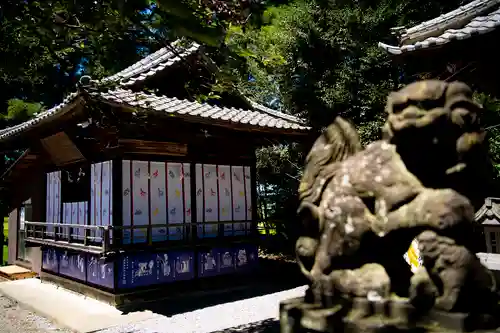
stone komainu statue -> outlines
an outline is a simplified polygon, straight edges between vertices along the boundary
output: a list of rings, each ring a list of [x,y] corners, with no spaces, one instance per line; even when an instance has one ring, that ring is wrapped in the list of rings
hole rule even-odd
[[[389,95],[386,109],[388,117],[383,129],[383,139],[372,143],[363,150],[355,129],[339,116],[316,141],[307,157],[299,192],[301,202],[298,211],[303,230],[296,244],[297,257],[301,271],[311,281],[306,300],[327,307],[343,297],[366,297],[370,299],[386,299],[394,296],[407,297],[414,308],[467,312],[482,311],[498,304],[495,282],[491,274],[475,256],[476,241],[473,226],[475,206],[483,201],[479,177],[487,174],[488,163],[485,147],[485,134],[479,123],[480,105],[473,102],[471,89],[463,83],[431,80],[413,83]],[[415,237],[418,241],[424,265],[413,276],[402,257]]]

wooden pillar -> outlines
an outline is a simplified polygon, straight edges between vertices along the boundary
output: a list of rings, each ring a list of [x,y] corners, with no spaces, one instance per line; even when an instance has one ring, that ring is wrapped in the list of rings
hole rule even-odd
[[[114,158],[112,163],[113,163],[112,171],[113,183],[112,194],[113,202],[112,200],[113,218],[112,225],[118,227],[123,226],[123,188],[122,184],[123,180],[122,158]],[[118,245],[122,245],[123,236],[123,232],[114,232],[112,236],[112,242],[113,246]]]
[[[258,233],[257,227],[258,222],[257,197],[257,184],[256,175],[257,177],[256,168],[256,158],[255,151],[254,151],[252,160],[251,171],[251,191],[252,213],[252,227],[251,234],[256,236]]]
[[[488,227],[485,227],[484,230],[485,240],[486,244],[486,248],[488,253],[492,253],[492,248],[491,244],[490,231]]]
[[[15,262],[17,254],[17,244],[18,228],[19,214],[19,210],[16,208],[10,212],[8,220],[8,224],[9,228],[8,233],[8,259],[4,258],[3,261],[7,260],[9,265]]]
[[[117,157],[112,160],[112,198],[112,203],[113,215],[112,226],[123,226],[123,166],[121,157]],[[119,277],[118,273],[120,270],[119,266],[120,264],[120,255],[116,255],[113,259],[114,276],[113,291],[116,292],[119,284]],[[113,232],[112,237],[112,247],[116,248],[123,245],[123,231],[121,230],[118,232]]]
[[[191,200],[191,223],[198,223],[201,218],[197,213],[197,202],[196,191],[197,187],[196,180],[196,160],[191,159],[190,168],[190,173],[191,175],[190,180],[191,194],[190,192]],[[196,243],[198,239],[198,229],[197,225],[192,224],[190,228],[191,238],[192,243]]]
[[[37,222],[45,220],[46,198],[45,199],[46,193],[45,194],[46,187],[45,185],[46,181],[45,177],[43,173],[39,173],[41,174],[33,179],[35,180],[31,183],[31,188],[30,192],[31,196],[32,213],[31,220]]]

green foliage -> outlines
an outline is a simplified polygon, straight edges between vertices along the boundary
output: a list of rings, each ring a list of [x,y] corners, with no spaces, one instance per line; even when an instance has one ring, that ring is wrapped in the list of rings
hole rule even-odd
[[[257,181],[259,185],[259,196],[258,209],[259,215],[265,223],[267,228],[274,229],[276,233],[275,237],[286,239],[288,245],[294,244],[294,240],[298,235],[294,216],[298,205],[296,191],[298,187],[302,169],[302,165],[298,164],[304,159],[303,153],[306,149],[298,144],[284,145],[275,144],[271,146],[262,148],[256,151],[257,163]],[[288,246],[288,250],[292,250],[293,247]]]
[[[393,26],[411,25],[440,15],[459,6],[464,1],[409,1],[399,0],[355,1],[297,0],[288,4],[271,7],[264,12],[258,25],[230,26],[225,42],[228,47],[227,63],[223,66],[219,84],[229,86],[225,81],[230,78],[234,80],[236,88],[257,101],[266,104],[276,98],[279,102],[273,106],[304,118],[316,129],[323,129],[338,113],[351,120],[356,126],[364,145],[380,137],[380,127],[385,119],[384,108],[388,92],[400,87],[405,76],[405,66],[395,64],[377,45],[379,41],[386,41]],[[266,185],[270,197],[284,204],[274,206],[267,215],[279,216],[286,222],[295,220],[295,207],[292,203],[296,198],[297,182],[286,176],[300,177],[304,154],[291,154],[293,150],[278,146],[261,150],[257,156],[259,163],[259,180]],[[249,75],[256,80],[249,80]]]
[[[140,15],[136,10],[147,6],[146,1],[127,2],[128,7],[120,7],[119,1],[77,2],[64,0],[54,1],[21,1],[7,0],[2,2],[0,9],[2,16],[0,23],[0,41],[4,66],[0,67],[0,85],[4,100],[14,98],[37,101],[49,106],[59,103],[65,93],[73,89],[80,74],[79,65],[83,62],[88,63],[84,71],[98,78],[111,73],[140,58],[136,51],[138,46],[150,46],[151,41],[143,36],[144,32],[133,28],[131,21]]]
[[[390,32],[390,28],[404,23],[409,24],[436,16],[458,5],[460,1],[437,2],[427,1],[422,3],[386,0],[370,1],[313,1],[297,0],[290,4],[269,8],[264,12],[261,26],[233,27],[228,32],[226,42],[232,52],[230,61],[224,70],[238,80],[237,88],[262,102],[266,102],[270,96],[278,97],[290,112],[307,118],[312,126],[319,129],[330,123],[338,113],[349,118],[360,127],[365,143],[378,137],[378,126],[372,126],[371,122],[380,123],[387,93],[400,85],[400,73],[405,69],[394,65],[377,45],[378,41],[386,39]],[[253,82],[248,82],[247,78],[249,73],[257,79]],[[429,9],[425,13],[422,8]]]
[[[0,262],[0,266],[1,266],[7,263],[8,259],[8,217],[4,217],[3,224],[3,236],[2,234],[3,240],[3,262]]]
[[[30,101],[38,101],[49,107],[60,102],[64,95],[74,89],[80,75],[87,74],[97,79],[116,72],[141,59],[144,52],[153,51],[180,37],[189,37],[207,45],[219,45],[231,20],[237,21],[248,16],[253,7],[249,5],[239,5],[236,0],[229,6],[220,6],[224,1],[213,0],[201,2],[192,0],[165,0],[161,1],[137,0],[74,1],[68,0],[26,1],[6,0],[0,4],[0,45],[2,45],[2,61],[4,65],[0,67],[0,87],[4,103],[0,103],[0,113],[5,114],[8,106],[7,101],[14,98]]]
[[[489,154],[496,171],[496,176],[497,180],[500,180],[500,99],[483,93],[476,92],[474,95],[474,99],[483,106],[484,110],[483,114],[480,116],[487,133],[489,148]]]
[[[27,120],[31,118],[38,113],[43,110],[42,104],[38,103],[34,103],[26,102],[19,99],[15,98],[9,100],[8,103],[7,114],[0,114],[1,118],[12,121],[23,121]]]

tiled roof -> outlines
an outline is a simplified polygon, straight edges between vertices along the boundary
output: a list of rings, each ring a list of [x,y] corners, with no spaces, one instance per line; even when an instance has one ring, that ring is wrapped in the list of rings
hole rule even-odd
[[[382,43],[379,43],[379,47],[394,55],[440,46],[458,40],[464,40],[476,35],[481,35],[495,30],[500,24],[500,10],[498,7],[500,0],[476,0],[466,5],[462,6],[455,10],[423,23],[403,31],[400,40],[400,46],[395,46]]]
[[[101,83],[117,82],[121,86],[129,86],[139,82],[141,82],[170,66],[180,61],[184,57],[188,56],[195,53],[200,49],[200,45],[196,43],[192,43],[187,47],[181,47],[179,42],[173,42],[170,47],[165,47],[147,56],[138,62],[113,75],[103,79]],[[171,52],[173,47],[177,52]]]
[[[484,225],[500,225],[500,198],[487,197],[484,204],[475,214],[475,220],[480,223]]]
[[[34,118],[20,124],[0,130],[0,140],[2,140],[13,135],[21,132],[29,128],[34,127],[43,122],[50,119],[59,114],[71,108],[75,103],[79,94],[75,92],[76,93],[72,93],[65,98],[62,103],[59,104],[50,109],[41,112]]]
[[[500,4],[500,0],[475,0],[454,10],[439,16],[436,18],[423,22],[413,27],[404,30],[401,36],[401,44],[413,44],[414,42],[421,41],[429,37],[439,35],[448,29],[455,28],[459,25],[462,26],[470,21],[474,18],[480,15],[485,14],[490,11],[496,5]]]
[[[89,96],[108,102],[124,104],[132,107],[164,112],[192,118],[201,117],[215,121],[251,126],[256,128],[260,127],[290,131],[306,131],[310,129],[299,118],[270,109],[254,102],[248,101],[252,106],[253,110],[246,110],[230,108],[225,108],[162,96],[150,95],[143,92],[133,92],[125,88],[145,80],[185,57],[198,52],[200,45],[192,42],[188,47],[180,47],[180,42],[171,43],[176,50],[177,56],[168,48],[163,48],[131,66],[115,74],[100,81],[93,81],[88,77],[90,83],[95,84],[94,91],[99,91],[105,85],[112,82],[117,83],[120,88],[106,92],[92,92]],[[0,130],[0,141],[35,126],[44,121],[51,119],[60,113],[71,108],[80,93],[72,93],[60,104],[48,110],[42,112],[34,118],[24,123]]]
[[[275,117],[279,117],[283,119],[288,120],[292,122],[303,123],[303,120],[300,119],[292,115],[277,111],[260,104],[253,101],[249,99],[247,99],[253,108],[253,109],[270,115]]]
[[[104,93],[97,93],[99,98],[107,102],[117,103],[127,105],[131,107],[167,113],[188,118],[203,118],[226,123],[231,124],[249,125],[255,127],[287,130],[294,131],[308,131],[310,128],[305,125],[302,121],[295,117],[260,106],[254,110],[247,110],[232,108],[221,107],[163,96],[159,96],[142,92],[135,92],[120,88],[115,90]]]
[[[114,75],[102,80],[101,83],[107,83],[112,81],[119,82],[119,86],[124,89],[138,82],[143,81],[149,77],[153,76],[167,67],[181,60],[181,58],[173,54],[170,49],[166,47],[146,57],[137,63]],[[270,123],[271,127],[280,128],[282,121],[287,121],[291,124],[304,124],[301,120],[293,116],[273,110],[250,100],[246,99],[251,105],[253,109],[263,114],[267,114],[269,119],[274,118],[280,121]],[[181,57],[186,57],[199,51],[201,47],[198,43],[192,43],[186,47],[180,46],[181,42],[177,41],[171,44],[176,50]],[[250,111],[240,110],[243,112],[248,112]],[[124,92],[127,90],[120,90],[119,91]],[[185,101],[187,104],[192,102]],[[265,123],[263,121],[258,123]],[[292,129],[296,129],[294,126]]]
[[[129,107],[168,113],[186,118],[190,118],[195,122],[197,117],[230,124],[236,124],[250,126],[256,128],[264,128],[295,132],[307,132],[311,129],[304,124],[302,120],[291,115],[272,110],[256,103],[252,102],[252,104],[256,105],[255,110],[247,110],[214,106],[206,104],[162,96],[153,95],[120,88],[106,92],[90,92],[91,99],[98,99],[104,102],[121,104]],[[72,93],[65,98],[63,102],[48,110],[42,112],[32,119],[20,124],[1,130],[0,131],[0,141],[31,128],[36,126],[45,121],[50,121],[62,112],[69,111],[76,103],[80,93]]]

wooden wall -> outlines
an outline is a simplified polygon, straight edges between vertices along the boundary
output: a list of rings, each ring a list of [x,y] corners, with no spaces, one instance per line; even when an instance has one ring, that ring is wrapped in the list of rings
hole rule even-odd
[[[256,221],[256,186],[255,167],[256,163],[255,150],[259,145],[271,145],[282,136],[276,134],[256,133],[252,129],[238,130],[222,126],[216,126],[207,119],[205,123],[191,123],[177,117],[146,117],[146,119],[138,119],[120,108],[102,105],[102,109],[111,113],[120,111],[120,118],[116,124],[109,118],[100,128],[93,125],[83,129],[69,122],[63,132],[43,136],[38,148],[40,155],[38,159],[39,164],[22,171],[27,177],[21,177],[23,181],[22,200],[17,200],[13,208],[18,208],[21,202],[31,197],[33,212],[32,221],[46,221],[46,173],[57,170],[63,170],[76,164],[81,163],[89,166],[94,163],[113,160],[114,164],[113,173],[118,170],[122,159],[150,161],[158,161],[187,162],[192,164],[192,172],[196,163],[251,166],[253,221]],[[121,196],[116,195],[121,192],[121,181],[113,181],[113,212],[115,225],[121,225]],[[61,161],[64,149],[74,152]],[[11,231],[17,231],[17,219]],[[194,209],[195,195],[190,198]],[[61,148],[61,142],[65,143],[65,149]],[[13,235],[12,241],[16,241],[17,235]],[[98,113],[88,115],[98,117]]]
[[[45,180],[43,172],[38,168],[34,167],[31,171],[30,169],[23,171],[27,174],[23,183],[21,178],[16,179],[19,183],[18,185],[12,184],[9,193],[11,193],[11,209],[8,220],[9,229],[8,234],[8,242],[9,254],[7,259],[9,264],[18,264],[17,258],[18,244],[19,210],[24,201],[31,198],[32,214],[30,220],[35,221],[43,221],[45,214],[45,195],[44,191],[45,185]],[[31,262],[39,262],[38,266],[41,268],[41,250],[30,247],[27,252]],[[36,267],[28,264],[28,266],[36,271]]]

